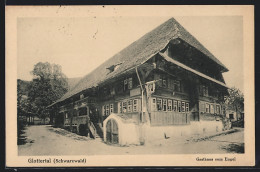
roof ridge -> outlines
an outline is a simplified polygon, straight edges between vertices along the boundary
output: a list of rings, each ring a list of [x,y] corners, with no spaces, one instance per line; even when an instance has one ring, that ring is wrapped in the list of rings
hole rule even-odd
[[[171,39],[179,37],[200,51],[218,64],[224,68],[227,68],[212,54],[193,36],[178,22],[175,18],[171,17],[163,23],[159,25],[136,40],[105,61],[86,75],[68,92],[60,99],[56,102],[62,101],[86,89],[97,85],[101,82],[113,77],[119,75],[126,70],[131,68],[141,63],[153,54],[160,51]],[[110,73],[106,68],[117,63],[122,63],[118,68],[118,69]]]

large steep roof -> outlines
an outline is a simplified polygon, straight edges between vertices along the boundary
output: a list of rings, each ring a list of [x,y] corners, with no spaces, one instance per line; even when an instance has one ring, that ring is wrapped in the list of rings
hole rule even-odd
[[[55,103],[62,101],[88,88],[95,87],[100,83],[116,76],[147,61],[148,59],[166,47],[170,40],[177,38],[179,38],[183,40],[203,53],[210,59],[222,67],[223,71],[228,71],[228,69],[212,54],[195,38],[178,23],[174,18],[171,18],[165,22],[136,41],[131,44],[127,47],[106,61],[90,73],[84,77],[68,92],[60,99]],[[120,64],[116,71],[110,72],[107,68],[117,64]]]

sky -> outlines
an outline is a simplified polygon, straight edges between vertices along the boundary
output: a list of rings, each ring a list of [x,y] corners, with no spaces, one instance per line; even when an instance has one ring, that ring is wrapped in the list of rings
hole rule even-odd
[[[17,23],[17,65],[18,79],[27,80],[31,80],[32,76],[29,72],[33,70],[34,65],[39,62],[48,62],[58,64],[62,66],[62,70],[65,75],[70,78],[77,77],[83,77],[118,52],[145,34],[169,19],[171,17],[128,17],[124,16],[116,17],[97,17],[78,17],[70,18],[66,17],[32,18],[18,18]],[[243,18],[239,16],[194,16],[176,17],[172,16],[202,44],[230,70],[223,74],[227,86],[231,87],[235,86],[244,92],[243,75]]]

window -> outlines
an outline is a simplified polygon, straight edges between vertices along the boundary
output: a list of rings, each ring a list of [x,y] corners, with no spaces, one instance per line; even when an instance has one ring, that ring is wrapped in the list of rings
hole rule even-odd
[[[138,99],[134,99],[133,102],[133,112],[137,112],[138,110]]]
[[[109,105],[106,105],[106,116],[110,115],[109,114]]]
[[[189,103],[186,103],[186,112],[189,112]]]
[[[174,91],[180,92],[181,90],[181,85],[180,81],[175,80],[174,83]]]
[[[234,119],[234,114],[229,114],[229,119]]]
[[[210,113],[210,105],[206,103],[206,113]]]
[[[204,85],[201,85],[200,88],[200,95],[204,96],[208,96],[208,87]]]
[[[83,99],[84,98],[84,94],[81,94],[80,97],[80,99]]]
[[[178,112],[181,112],[181,101],[178,101]]]
[[[107,115],[106,114],[106,106],[104,104],[103,109],[103,116]]]
[[[206,112],[206,108],[205,103],[201,102],[201,112]]]
[[[135,99],[133,100],[126,100],[123,102],[118,102],[118,108],[120,109],[119,112],[121,113],[134,112],[138,112],[140,107],[140,101],[139,99]]]
[[[156,98],[152,98],[151,102],[152,100],[151,107],[151,111],[156,111]]]
[[[162,110],[162,99],[157,99],[157,110],[160,111]]]
[[[174,80],[169,78],[168,81],[168,88],[173,90],[174,88]]]
[[[131,78],[127,78],[129,79],[125,79],[123,83],[124,83],[123,86],[124,84],[123,90],[125,91],[129,89],[132,89],[133,87],[133,79]]]
[[[172,100],[169,100],[168,98],[168,111],[172,111]]]
[[[220,105],[216,105],[216,113],[219,114],[220,114]]]
[[[166,77],[164,75],[162,81],[162,86],[165,88],[167,88],[167,84]]]
[[[163,111],[167,111],[167,99],[163,99]]]
[[[127,112],[127,102],[123,102],[122,108],[122,112],[125,113]]]
[[[124,91],[126,91],[128,87],[128,80],[126,78],[124,81]]]
[[[132,79],[133,78],[129,78],[128,81],[128,89],[132,89],[133,84]]]
[[[148,93],[150,93],[150,94],[154,92],[155,90],[155,83],[154,82],[152,83],[147,84]]]
[[[128,103],[128,112],[132,112],[132,100],[129,100]]]
[[[212,113],[213,115],[214,111],[214,104],[211,104],[210,107],[210,113]]]
[[[114,108],[113,110],[113,104],[110,104],[110,114],[113,113]]]
[[[118,102],[118,112],[121,113],[122,113],[122,103],[120,102]]]
[[[185,110],[185,102],[182,102],[182,112],[185,112],[186,108]]]
[[[176,111],[177,111],[178,107],[177,105],[177,101],[175,99],[173,102],[173,110]]]
[[[204,86],[203,93],[204,96],[208,96],[208,87]]]

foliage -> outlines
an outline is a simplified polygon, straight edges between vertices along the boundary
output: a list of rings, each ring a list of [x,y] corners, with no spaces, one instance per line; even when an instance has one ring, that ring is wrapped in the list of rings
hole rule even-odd
[[[233,87],[228,90],[229,95],[224,97],[225,104],[227,108],[228,109],[235,110],[237,112],[243,112],[244,110],[244,96],[242,92],[238,89],[234,87]]]
[[[28,96],[29,108],[33,113],[38,115],[40,118],[45,119],[48,114],[46,110],[46,107],[54,102],[66,93],[68,89],[68,80],[66,76],[62,73],[61,66],[56,64],[51,64],[47,62],[45,63],[40,62],[35,65],[33,70],[31,73],[34,77],[32,82],[30,84],[28,90],[29,88]]]
[[[24,120],[23,116],[25,116],[25,109],[27,109],[26,103],[27,101],[24,90],[25,90],[24,87],[25,89],[23,82],[20,80],[18,80],[17,83],[17,144],[19,145],[24,143],[24,139],[22,139],[23,137],[22,138],[23,131],[26,125],[26,119]]]

